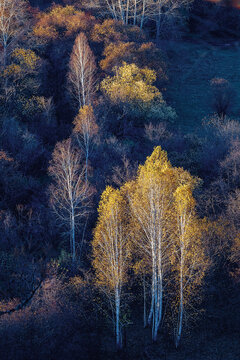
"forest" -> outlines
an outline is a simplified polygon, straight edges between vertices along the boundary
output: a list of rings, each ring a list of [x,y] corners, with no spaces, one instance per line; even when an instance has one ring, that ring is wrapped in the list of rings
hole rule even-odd
[[[52,2],[48,0],[0,0],[0,297],[0,360],[240,360],[240,70],[240,5],[238,1],[224,0],[66,0]]]

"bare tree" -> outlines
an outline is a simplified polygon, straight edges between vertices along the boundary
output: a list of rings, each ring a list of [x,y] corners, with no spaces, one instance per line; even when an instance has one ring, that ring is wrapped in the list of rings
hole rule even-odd
[[[150,0],[151,2],[149,5],[149,13],[148,17],[154,21],[155,21],[156,25],[156,38],[159,39],[161,32],[161,30],[166,29],[166,31],[169,31],[169,25],[173,20],[174,19],[180,19],[184,17],[184,13],[182,11],[183,9],[187,9],[190,5],[192,2],[192,0]]]
[[[9,54],[9,50],[19,37],[22,33],[22,32],[25,27],[25,14],[26,0],[1,0],[0,3],[0,44],[2,45],[3,53],[3,67],[5,68],[7,64],[7,58]]]
[[[123,1],[115,0],[104,0],[104,2],[106,6],[107,12],[111,14],[111,15],[115,20],[119,20],[123,22],[124,24],[128,24],[139,25],[142,29],[147,13],[148,9],[148,5],[150,2],[150,0],[121,0]]]
[[[77,102],[79,108],[85,105],[89,105],[92,101],[96,88],[96,68],[95,59],[93,53],[90,48],[88,41],[84,33],[80,33],[77,37],[74,44],[70,60],[69,67],[68,79],[69,85],[69,89],[73,96]]]
[[[55,147],[49,169],[49,174],[54,178],[54,183],[50,188],[50,203],[61,224],[67,226],[70,239],[70,248],[73,261],[76,259],[76,228],[79,224],[80,220],[87,215],[90,195],[90,189],[86,181],[84,181],[85,167],[81,165],[81,152],[72,146],[70,138],[58,144]]]
[[[120,0],[104,0],[107,10],[114,19],[122,21],[125,24],[131,24],[140,26],[141,29],[148,18],[156,22],[156,37],[159,38],[161,29],[165,28],[167,33],[169,29],[169,24],[171,24],[174,19],[181,18],[185,17],[183,15],[182,9],[187,7],[191,4],[192,0]]]
[[[213,100],[213,104],[212,104],[214,109],[217,113],[219,117],[225,117],[225,116],[231,109],[233,105],[234,101],[235,94],[233,89],[231,85],[226,79],[220,78],[214,78],[210,81],[211,89],[212,87]]]

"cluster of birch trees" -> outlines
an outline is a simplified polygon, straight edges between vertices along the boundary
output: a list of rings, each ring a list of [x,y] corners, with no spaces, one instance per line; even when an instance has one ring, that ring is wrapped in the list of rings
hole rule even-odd
[[[93,247],[93,263],[97,283],[110,302],[116,337],[117,348],[122,346],[122,323],[124,308],[124,292],[133,268],[136,276],[142,280],[144,310],[144,326],[150,325],[152,329],[152,339],[156,342],[158,332],[163,323],[163,314],[167,312],[173,314],[171,319],[174,329],[175,346],[179,345],[183,329],[188,317],[194,315],[190,312],[192,305],[200,298],[201,286],[208,262],[206,258],[202,241],[202,233],[206,226],[206,221],[199,218],[196,213],[193,192],[198,180],[181,168],[172,167],[165,152],[160,146],[155,148],[151,156],[147,158],[145,164],[139,167],[136,178],[125,184],[118,190],[108,186],[102,195],[98,211],[99,215],[97,224],[94,232]]]
[[[115,0],[104,0],[107,10],[111,15],[114,19],[122,21],[125,24],[131,24],[140,26],[141,29],[147,21],[151,21],[155,22],[156,26],[156,37],[158,38],[160,35],[160,30],[163,30],[162,24],[166,27],[165,31],[167,31],[170,23],[174,21],[179,18],[183,18],[183,10],[188,9],[193,0],[121,0],[123,1]]]

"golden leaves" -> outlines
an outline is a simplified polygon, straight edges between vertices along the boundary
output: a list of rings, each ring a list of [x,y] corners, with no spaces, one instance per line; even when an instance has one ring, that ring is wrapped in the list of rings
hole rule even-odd
[[[121,67],[115,69],[115,76],[106,78],[102,81],[101,86],[102,91],[108,96],[113,103],[128,102],[138,102],[149,103],[157,99],[162,100],[161,94],[155,86],[151,86],[156,79],[156,72],[147,68],[143,69],[138,68],[136,64],[128,64],[124,63]]]

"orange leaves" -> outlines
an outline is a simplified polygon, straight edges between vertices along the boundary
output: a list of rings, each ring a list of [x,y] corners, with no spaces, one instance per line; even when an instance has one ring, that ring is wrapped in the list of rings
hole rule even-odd
[[[72,36],[81,31],[89,31],[92,27],[95,22],[95,18],[93,16],[85,14],[84,12],[76,10],[73,6],[62,6],[58,5],[51,8],[50,12],[46,13],[41,13],[39,16],[38,21],[34,28],[33,33],[38,37],[47,40],[54,40],[62,36]]]
[[[166,66],[164,63],[162,53],[154,44],[150,42],[139,44],[135,42],[126,42],[120,41],[116,43],[111,43],[106,46],[103,55],[106,57],[100,61],[100,65],[103,70],[107,72],[111,72],[115,66],[121,66],[125,62],[129,64],[134,63],[138,66],[142,68],[149,67],[155,70],[157,75],[157,79],[161,81],[167,81]]]

